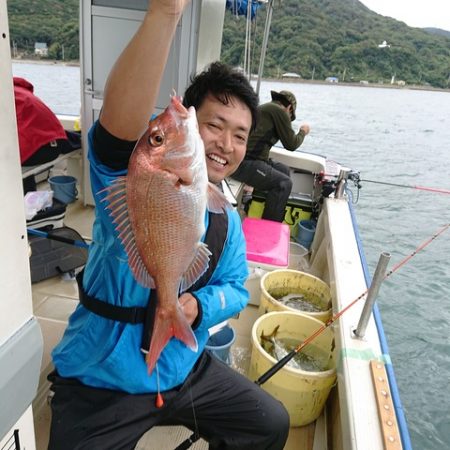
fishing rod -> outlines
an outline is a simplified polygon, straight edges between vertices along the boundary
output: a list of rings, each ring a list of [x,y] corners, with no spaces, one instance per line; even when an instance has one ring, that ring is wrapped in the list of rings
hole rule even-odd
[[[76,246],[81,248],[88,249],[90,245],[83,241],[68,238],[50,233],[44,232],[39,230],[28,228],[27,227],[27,232],[28,234],[46,238],[49,239],[57,241]]]
[[[276,363],[255,381],[256,385],[261,385],[267,381],[281,369],[297,354],[312,341],[326,329],[330,326],[348,310],[368,293],[368,288],[363,293],[336,314],[320,327],[311,335]],[[439,231],[432,236],[415,249],[411,254],[407,256],[396,265],[384,276],[383,280],[385,280],[398,270],[417,254],[443,233],[450,227],[450,222],[442,227]]]

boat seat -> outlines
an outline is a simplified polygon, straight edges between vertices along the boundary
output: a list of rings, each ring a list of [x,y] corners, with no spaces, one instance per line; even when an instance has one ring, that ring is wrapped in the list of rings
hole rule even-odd
[[[61,154],[55,159],[46,163],[41,164],[33,166],[22,166],[22,178],[24,179],[30,176],[38,175],[50,169],[54,166],[63,161],[69,158],[83,154],[82,153],[82,149],[80,148],[64,154]]]

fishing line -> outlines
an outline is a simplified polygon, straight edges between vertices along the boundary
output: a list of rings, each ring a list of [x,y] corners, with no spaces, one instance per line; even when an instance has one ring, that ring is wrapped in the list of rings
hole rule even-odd
[[[194,402],[192,394],[192,388],[190,379],[188,378],[187,382],[189,385],[189,390],[192,409],[194,422],[194,431],[191,436],[184,441],[175,448],[175,450],[184,450],[189,449],[191,445],[200,439],[200,435],[198,425],[197,419],[195,411]]]
[[[359,173],[355,172],[351,172],[349,175],[349,179],[358,182],[365,182],[396,187],[412,189],[425,191],[444,194],[450,194],[450,190],[448,189],[438,188],[425,186],[413,185],[404,184],[381,181],[367,179],[363,179],[359,177]],[[335,178],[337,174],[328,174],[321,171],[318,175],[322,178],[327,177],[331,178]]]
[[[188,388],[190,396],[192,410],[194,421],[194,430],[191,436],[179,444],[174,450],[185,450],[190,448],[192,444],[199,440],[200,438],[194,402],[192,394],[192,388],[189,378],[187,381],[189,384]],[[180,54],[179,47],[175,43],[177,39],[178,31],[178,25],[175,34],[175,38],[172,43],[172,66],[173,70],[172,77],[174,83],[175,83],[177,71],[176,69],[177,67],[176,63],[180,61]],[[178,95],[182,95],[184,98],[184,92],[182,93],[178,91]],[[183,17],[186,11],[184,11],[180,21],[183,21]],[[181,44],[181,36],[179,40]],[[190,6],[191,8],[194,6]]]
[[[269,379],[283,367],[298,353],[340,317],[348,310],[368,293],[368,288],[363,293],[336,314],[320,327],[311,335],[307,338],[294,349],[281,359],[260,377],[255,382],[258,386],[264,383]],[[450,227],[450,223],[445,225],[436,233],[416,248],[411,254],[407,256],[396,265],[384,276],[383,280],[385,280],[398,270],[422,250],[443,233]]]
[[[450,194],[450,190],[446,189],[430,187],[413,185],[410,185],[395,183],[378,181],[365,179],[360,179],[361,182],[366,182],[385,185],[397,187],[407,188],[426,191],[439,193],[446,194]]]

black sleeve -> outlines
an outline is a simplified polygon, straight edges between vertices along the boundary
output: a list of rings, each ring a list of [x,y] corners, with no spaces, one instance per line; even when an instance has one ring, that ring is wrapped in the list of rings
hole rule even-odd
[[[192,329],[195,330],[198,328],[202,320],[203,316],[203,308],[199,299],[196,295],[191,292],[189,293],[194,297],[197,302],[198,312],[198,314],[191,326]]]
[[[105,165],[114,170],[123,170],[127,168],[129,159],[136,143],[136,141],[132,141],[122,140],[114,136],[103,127],[99,121],[97,121],[93,137],[93,148],[96,155],[100,162]]]

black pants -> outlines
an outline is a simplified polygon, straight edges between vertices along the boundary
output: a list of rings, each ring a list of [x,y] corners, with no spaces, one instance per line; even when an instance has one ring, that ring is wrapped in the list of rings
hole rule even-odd
[[[292,189],[292,182],[289,172],[289,168],[284,164],[270,160],[266,162],[259,160],[250,160],[244,159],[244,160],[232,177],[253,187],[258,190],[267,191],[264,210],[261,218],[281,222],[284,220],[286,204]]]
[[[53,383],[51,388],[55,394],[51,402],[52,416],[49,450],[133,450],[141,436],[155,425],[183,425],[192,430],[197,426],[200,436],[209,442],[209,449],[264,450],[283,449],[289,432],[289,416],[283,405],[250,380],[244,377],[205,351],[184,385],[179,388],[163,393],[164,405],[161,409],[155,408],[155,395],[131,395],[123,392],[87,387],[73,379],[64,379],[53,373],[48,377]]]

